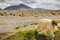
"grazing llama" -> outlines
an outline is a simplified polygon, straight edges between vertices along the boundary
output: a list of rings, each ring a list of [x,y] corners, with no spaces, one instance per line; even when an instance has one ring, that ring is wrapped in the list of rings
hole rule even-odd
[[[56,22],[49,19],[40,19],[38,25],[36,26],[37,30],[38,31],[44,32],[45,35],[47,32],[48,32],[50,36],[51,40],[54,40],[54,33],[55,23],[53,22]],[[40,33],[41,32],[39,32],[39,33]]]

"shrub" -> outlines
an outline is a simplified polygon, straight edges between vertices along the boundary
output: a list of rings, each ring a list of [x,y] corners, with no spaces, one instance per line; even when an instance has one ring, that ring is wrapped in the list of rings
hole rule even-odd
[[[24,13],[19,13],[19,16],[23,17],[24,15]]]
[[[2,40],[32,40],[32,38],[33,38],[35,34],[35,30],[26,30],[24,31],[20,31],[14,35],[8,37]]]
[[[14,29],[19,29],[20,27],[19,26]]]
[[[51,12],[52,15],[57,15],[55,13]]]
[[[55,34],[54,40],[60,40],[60,31],[59,30],[55,30],[57,31],[54,31],[54,36]]]
[[[58,26],[59,31],[60,30],[60,26]]]
[[[0,15],[3,16],[2,12]]]
[[[27,27],[29,25],[22,25],[22,27]]]
[[[37,25],[38,23],[39,22],[34,22],[30,25]]]
[[[12,13],[9,14],[12,15]]]
[[[35,35],[35,31],[33,30],[26,30],[28,31],[24,31],[22,34],[23,36],[29,40],[31,40],[34,35]]]
[[[27,27],[29,25],[21,25],[23,26],[18,26],[15,28],[13,29],[18,29],[22,27]]]
[[[12,15],[15,16],[15,14]]]

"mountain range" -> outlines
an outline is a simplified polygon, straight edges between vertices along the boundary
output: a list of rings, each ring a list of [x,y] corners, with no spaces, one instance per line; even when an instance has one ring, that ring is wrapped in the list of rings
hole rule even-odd
[[[23,4],[18,5],[10,6],[4,9],[5,10],[13,10],[24,9],[31,9],[31,7],[29,7]]]
[[[40,10],[47,10],[43,8],[32,8],[28,6],[23,4],[21,4],[17,5],[9,6],[2,10],[15,10],[25,9],[29,9]],[[0,7],[0,9],[1,11],[2,9]]]
[[[1,7],[0,9],[1,11]]]

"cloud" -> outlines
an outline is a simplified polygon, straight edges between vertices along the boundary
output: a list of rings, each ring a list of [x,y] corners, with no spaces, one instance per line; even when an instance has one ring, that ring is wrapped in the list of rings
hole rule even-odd
[[[55,0],[32,0],[36,3],[30,3],[33,1],[30,1],[29,5],[27,2],[26,4],[26,0],[23,0],[23,3],[33,8],[42,8],[55,10],[60,9],[60,1],[58,0],[59,1]],[[28,0],[27,1],[28,2]]]
[[[21,3],[21,1],[19,0],[8,0],[7,3],[11,5],[16,5]]]
[[[18,0],[0,0],[0,8],[4,9],[5,8],[9,6],[16,5],[20,4],[21,3],[20,0],[16,1]]]
[[[5,2],[5,0],[0,0],[0,3]]]
[[[37,3],[37,0],[20,0],[24,3],[29,3],[27,4],[31,3],[29,4],[33,3]]]
[[[41,8],[50,9],[54,10],[52,9],[56,10],[54,9],[60,9],[60,0],[0,0],[0,8],[4,9],[5,8],[12,5],[17,5],[21,4],[21,3],[31,7],[32,8]]]
[[[3,9],[11,5],[4,3],[0,3],[0,8]]]

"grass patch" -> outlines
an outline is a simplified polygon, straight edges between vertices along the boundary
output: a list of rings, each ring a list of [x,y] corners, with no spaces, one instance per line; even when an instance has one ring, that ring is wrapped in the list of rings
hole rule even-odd
[[[59,29],[54,31],[54,36],[55,34],[54,40],[60,40],[60,27],[57,28]]]
[[[2,40],[32,40],[35,34],[35,30],[27,30],[25,31],[20,31],[14,35],[11,36],[4,39]]]
[[[34,22],[30,25],[38,25],[39,22]]]

